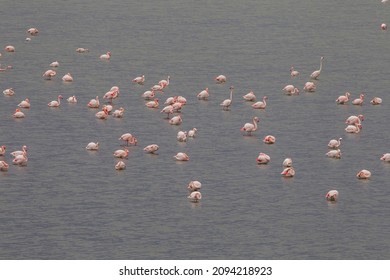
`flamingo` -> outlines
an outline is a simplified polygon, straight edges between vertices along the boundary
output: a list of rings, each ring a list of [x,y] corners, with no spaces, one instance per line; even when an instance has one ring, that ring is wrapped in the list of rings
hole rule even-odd
[[[0,156],[4,156],[6,151],[6,147],[7,146],[3,145],[1,146],[0,147]]]
[[[380,159],[381,160],[386,162],[390,162],[390,153],[385,153],[385,155],[384,153]],[[4,148],[5,150],[5,147]]]
[[[299,74],[299,72],[297,70],[296,71],[292,65],[290,68],[290,74],[292,78],[293,76],[293,78],[298,76]]]
[[[361,93],[359,98],[353,100],[352,103],[354,105],[363,105],[364,97],[364,95],[365,94]]]
[[[174,156],[173,157],[178,161],[187,161],[189,160],[189,156],[185,153],[183,152],[179,152]]]
[[[177,134],[177,140],[180,142],[186,142],[187,140],[187,132],[185,131],[179,131]]]
[[[126,168],[126,164],[122,161],[121,161],[117,162],[117,164],[115,165],[115,169],[118,170],[124,170]]]
[[[56,71],[55,71],[51,69],[47,70],[46,72],[44,72],[42,76],[47,80],[50,80],[57,74]]]
[[[169,120],[169,123],[172,125],[180,125],[182,123],[182,119],[180,115],[177,115],[173,117]]]
[[[156,144],[151,144],[143,148],[143,152],[144,150],[145,152],[154,154],[159,148],[160,147]]]
[[[13,88],[8,88],[4,90],[3,93],[5,96],[13,96],[15,94],[15,90],[14,92]]]
[[[151,89],[152,91],[164,93],[163,92],[164,87],[162,85],[158,84],[154,85],[151,87]]]
[[[223,110],[228,110],[232,103],[233,89],[235,88],[232,86],[230,86],[230,99],[226,99],[219,105],[222,106]]]
[[[263,101],[259,101],[253,104],[252,103],[252,108],[257,109],[265,109],[267,104],[266,101],[268,98],[269,97],[265,96],[263,97]]]
[[[192,191],[188,197],[188,199],[192,202],[196,203],[200,201],[202,198],[202,196],[200,192],[198,191],[194,191],[193,193]]]
[[[29,98],[24,99],[26,100],[21,101],[18,105],[18,107],[23,108],[30,108],[30,102]]]
[[[182,107],[183,107],[184,104],[179,102],[176,102],[171,105],[173,109],[174,112],[180,112]]]
[[[290,158],[285,158],[282,164],[283,167],[291,167],[292,165],[292,159]]]
[[[27,165],[28,158],[27,158],[26,154],[21,154],[23,155],[18,155],[13,159],[13,163],[14,165],[25,166]]]
[[[172,114],[173,114],[173,106],[171,105],[169,105],[165,107],[159,112],[162,113],[166,113],[167,115],[167,119],[169,119],[169,115]]]
[[[146,100],[150,100],[154,98],[155,96],[155,91],[149,90],[147,91],[145,91],[141,96]]]
[[[253,91],[250,91],[250,92],[244,95],[243,98],[245,101],[249,101],[254,102],[256,100],[256,96]]]
[[[170,96],[172,97],[168,97],[164,103],[164,104],[169,105],[171,105],[177,102],[177,100],[178,96]]]
[[[197,128],[194,128],[188,131],[188,137],[192,137],[192,138],[196,137],[197,131],[198,131]]]
[[[326,200],[335,202],[336,201],[338,200],[339,196],[339,192],[336,190],[330,190],[326,195],[326,197],[325,195]]]
[[[103,99],[108,99],[111,104],[112,102],[112,100],[118,97],[119,93],[119,89],[116,87],[114,87],[109,90],[109,91],[104,94]]]
[[[13,155],[11,156],[15,157],[19,155],[23,155],[23,154],[27,155],[27,147],[28,146],[24,145],[22,146],[22,150],[19,150],[11,152],[10,155]]]
[[[111,52],[109,51],[104,54],[100,55],[100,59],[103,60],[110,60],[111,56]]]
[[[335,139],[331,139],[328,144],[328,147],[332,149],[338,149],[340,147],[342,138],[341,137],[337,140]]]
[[[295,171],[293,167],[286,167],[281,173],[282,176],[287,177],[294,177],[295,175]]]
[[[95,99],[91,99],[87,105],[90,108],[99,108],[100,106],[99,98],[97,95]]]
[[[103,105],[102,109],[106,109],[108,114],[110,114],[112,112],[113,108],[113,106],[108,104],[104,104],[106,105]]]
[[[348,125],[345,129],[346,132],[351,133],[359,133],[362,127],[360,123],[356,123],[353,125]]]
[[[143,85],[145,81],[145,75],[141,75],[143,76],[139,76],[133,79],[132,82],[140,85]]]
[[[62,77],[62,79],[65,83],[66,82],[73,82],[73,78],[70,73],[68,73],[66,74]]]
[[[285,94],[290,95],[299,94],[299,89],[297,88],[293,85],[289,84],[290,85],[286,85],[282,90],[285,91]]]
[[[226,76],[222,75],[218,75],[214,80],[219,84],[225,83],[227,80]]]
[[[310,76],[311,79],[316,79],[314,80],[318,79],[321,73],[322,67],[322,65],[324,57],[321,57],[320,60],[320,68],[317,70],[313,72],[312,73]]]
[[[48,66],[53,67],[59,67],[59,62],[57,61],[55,61],[49,64],[51,65]]]
[[[165,79],[159,81],[158,84],[159,85],[163,88],[167,87],[170,83],[170,77],[168,74],[167,80],[163,80]]]
[[[264,153],[260,152],[257,158],[256,157],[256,162],[259,164],[266,164],[271,160],[270,156]]]
[[[327,156],[331,158],[333,158],[340,159],[341,157],[341,150],[339,149],[335,149],[337,150],[331,150],[326,153]]]
[[[112,116],[118,118],[122,118],[124,114],[124,110],[125,111],[123,107],[119,107],[121,108],[115,110],[112,114]]]
[[[67,100],[68,103],[77,103],[77,99],[75,95],[68,97]]]
[[[361,123],[363,120],[364,122],[364,115],[360,114],[358,116],[352,115],[347,118],[345,122],[347,124],[352,125],[356,123],[362,124]]]
[[[250,134],[258,129],[258,122],[261,120],[256,116],[252,118],[252,122],[254,123],[245,123],[243,127],[240,130],[249,134],[247,135],[252,135]]]
[[[57,100],[52,101],[48,103],[48,106],[51,107],[58,107],[60,106],[60,102],[63,98],[62,95],[58,95]]]
[[[382,99],[378,97],[375,97],[369,102],[373,105],[378,105],[382,103]]]
[[[5,47],[5,51],[8,52],[15,52],[15,47],[11,45],[9,45]]]
[[[197,181],[190,181],[188,185],[187,184],[187,189],[191,192],[198,191],[200,190],[202,186],[201,182]]]
[[[268,135],[264,137],[263,142],[266,144],[274,144],[276,140],[276,138],[272,135]]]
[[[107,108],[103,108],[102,111],[98,111],[95,115],[96,118],[100,119],[105,120],[107,119],[109,114]]]
[[[371,176],[371,172],[365,169],[363,169],[357,173],[356,176],[359,179],[369,179]]]
[[[9,167],[9,165],[4,161],[0,161],[0,171],[7,171]]]
[[[99,142],[91,142],[87,144],[86,149],[87,150],[98,150],[99,148]]]
[[[25,116],[25,114],[18,108],[17,108],[14,113],[13,116],[15,118],[24,118]]]
[[[32,36],[34,36],[38,35],[39,32],[37,28],[31,27],[33,28],[29,28],[26,32]]]
[[[89,49],[80,47],[78,48],[76,48],[76,52],[80,53],[84,53],[89,52]]]
[[[146,103],[145,106],[149,108],[158,108],[159,104],[159,101],[156,97],[155,99]]]
[[[208,100],[209,96],[208,87],[206,87],[206,88],[197,94],[197,98],[200,100]]]
[[[310,92],[315,92],[316,90],[316,84],[315,86],[314,82],[306,82],[303,88],[305,90],[303,91]]]
[[[114,157],[119,158],[127,158],[129,153],[129,150],[127,149],[121,150],[123,149],[118,149],[120,150],[116,150],[113,154]]]
[[[387,30],[387,24],[386,23],[382,23],[381,26],[382,31],[383,30]]]
[[[336,100],[337,103],[340,104],[346,104],[349,100],[350,94],[351,93],[347,92],[343,95],[339,96]]]
[[[136,137],[135,137],[130,133],[124,133],[126,134],[122,134],[121,137],[117,140],[125,141],[127,146],[129,146],[129,144],[132,144],[137,145],[138,141],[137,141]]]
[[[186,105],[187,103],[187,99],[185,97],[181,96],[177,96],[177,100],[175,100],[183,105]]]

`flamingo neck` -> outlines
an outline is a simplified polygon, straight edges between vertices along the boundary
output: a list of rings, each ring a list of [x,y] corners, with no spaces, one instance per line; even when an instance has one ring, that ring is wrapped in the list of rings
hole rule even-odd
[[[253,122],[254,126],[254,130],[253,131],[257,130],[258,127],[256,119],[254,117]]]

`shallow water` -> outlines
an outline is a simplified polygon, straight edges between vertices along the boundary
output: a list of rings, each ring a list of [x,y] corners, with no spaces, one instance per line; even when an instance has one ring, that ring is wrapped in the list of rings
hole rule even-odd
[[[124,1],[55,1],[35,1],[33,6],[4,0],[0,10],[1,21],[9,23],[0,25],[2,46],[15,45],[16,53],[2,53],[0,63],[13,65],[13,69],[0,74],[1,89],[14,88],[15,96],[0,98],[0,145],[7,145],[7,155],[0,159],[11,163],[9,152],[28,146],[28,165],[24,167],[10,166],[9,172],[0,172],[0,259],[390,259],[389,191],[390,165],[379,160],[381,154],[389,152],[388,115],[388,64],[390,53],[389,34],[379,28],[389,12],[390,5],[364,1],[190,1],[143,1],[134,5]],[[88,101],[96,96],[102,97],[114,84],[120,87],[120,97],[114,101],[114,107],[125,107],[125,117],[121,119],[96,120],[95,110],[86,108]],[[188,99],[182,111],[183,125],[172,127],[160,112],[165,98],[180,94]],[[131,146],[126,171],[115,171],[112,153],[122,147],[118,137],[129,131],[138,138],[139,146]],[[172,82],[160,97],[160,109],[145,108],[141,94],[169,74]],[[316,93],[304,93],[302,89],[310,73],[318,68],[321,55],[325,57]],[[356,135],[345,133],[345,118],[361,113],[365,115],[362,132]],[[266,110],[253,110],[241,97],[251,90],[255,91],[258,101],[266,94],[269,98]],[[188,202],[186,185],[192,180],[201,180],[203,200],[199,203]],[[363,91],[367,98],[363,106],[337,105],[335,99],[347,91],[355,98]],[[328,140],[343,137],[341,160],[330,159],[325,156]],[[240,127],[254,116],[260,117],[259,129],[251,137],[241,135]],[[16,120],[11,117],[18,103],[27,97],[31,99],[31,109],[25,110],[26,119]],[[281,178],[282,161],[287,157],[293,158],[296,177]],[[177,131],[198,128],[198,137],[181,144],[176,139]],[[55,79],[46,82],[41,76],[56,59],[60,64]],[[235,87],[231,110],[223,111],[218,104],[228,97],[230,84]],[[299,96],[286,96],[281,90],[286,84],[294,84],[302,91]],[[324,196],[331,188],[339,190],[340,200],[336,203],[327,203]],[[142,147],[155,142],[161,147],[157,155],[144,154]],[[272,161],[266,165],[256,165],[256,158],[260,151],[269,154]],[[24,41],[28,27],[37,27],[41,33],[29,42]],[[46,104],[59,94],[65,97],[59,108],[48,108]],[[363,168],[373,172],[370,180],[358,180],[354,175]],[[190,162],[176,162],[172,156],[181,151],[189,153]],[[197,101],[196,94],[208,86],[210,94],[209,101]],[[87,152],[84,147],[93,140],[101,143],[99,152]],[[213,78],[221,73],[228,76],[227,84],[216,85]],[[133,85],[131,79],[145,73],[145,86]],[[267,133],[276,136],[275,145],[265,145],[262,140]],[[373,107],[368,101],[375,96],[383,97],[383,105]],[[69,71],[74,76],[74,83],[63,83],[60,78]],[[99,55],[108,51],[113,52],[110,62],[99,61]],[[291,80],[289,71],[292,64],[301,75]],[[78,104],[69,104],[64,100],[71,95],[77,95]],[[90,53],[81,54],[74,52],[77,47],[90,48]]]

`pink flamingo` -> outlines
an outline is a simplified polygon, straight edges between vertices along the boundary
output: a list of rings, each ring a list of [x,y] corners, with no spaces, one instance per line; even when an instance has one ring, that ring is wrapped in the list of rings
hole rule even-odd
[[[322,65],[324,57],[321,57],[320,60],[320,68],[317,70],[313,72],[312,73],[310,76],[311,79],[316,79],[314,80],[318,79],[321,73],[322,67]]]
[[[27,155],[27,147],[28,146],[24,145],[22,146],[22,150],[19,150],[11,152],[10,155],[13,155],[11,156],[15,157],[19,155],[25,155],[23,154]]]
[[[34,36],[38,35],[39,32],[37,28],[33,27],[31,28],[29,28],[26,32],[32,36]]]
[[[30,108],[30,102],[29,98],[24,99],[26,100],[21,101],[18,105],[18,107],[23,108]]]
[[[129,150],[127,149],[121,150],[123,149],[118,149],[120,150],[116,150],[113,154],[114,157],[119,158],[127,158],[129,153]]]
[[[387,24],[383,23],[381,25],[381,29],[383,30],[387,30]]]
[[[234,87],[232,86],[230,86],[230,99],[226,99],[219,105],[222,106],[223,110],[228,110],[232,103],[232,99]]]
[[[126,134],[122,134],[120,138],[118,140],[124,141],[126,144],[126,146],[133,145],[131,144],[137,145],[138,141],[137,141],[136,137],[135,137],[130,133],[124,133]]]
[[[0,171],[7,171],[9,167],[9,165],[4,161],[0,161]]]
[[[118,170],[124,170],[126,168],[126,164],[122,161],[121,161],[117,162],[117,164],[115,165],[115,169]]]
[[[331,139],[328,144],[328,147],[332,149],[338,149],[340,147],[342,138],[341,137],[337,140],[335,139]]]
[[[296,71],[292,65],[290,68],[290,74],[292,78],[293,76],[293,78],[298,76],[299,74],[299,72],[297,70]]]
[[[161,113],[166,113],[167,115],[167,119],[169,119],[169,115],[172,114],[173,114],[173,106],[171,105],[169,105],[165,107],[161,110],[160,114]]]
[[[349,100],[350,94],[351,93],[347,92],[343,95],[339,96],[336,100],[337,103],[340,104],[346,104]]]
[[[299,94],[299,89],[297,88],[293,85],[287,85],[281,90],[285,91],[286,94],[289,95]]]
[[[250,134],[258,129],[258,122],[261,120],[256,116],[252,118],[252,123],[245,123],[243,127],[240,130],[249,134],[247,135],[252,135]]]
[[[42,76],[47,80],[50,80],[57,74],[56,71],[55,71],[51,69],[47,70],[46,72],[44,72]]]
[[[198,131],[197,128],[194,128],[188,131],[188,137],[192,137],[192,138],[196,137],[197,131]]]
[[[104,54],[100,55],[100,59],[105,60],[110,60],[111,56],[111,52],[109,51]]]
[[[160,147],[156,144],[151,144],[143,148],[143,152],[144,150],[145,152],[154,154],[159,148]]]
[[[183,107],[184,104],[179,102],[176,102],[172,104],[173,111],[176,112],[180,112],[182,107]]]
[[[337,201],[339,197],[339,192],[336,190],[330,190],[326,195],[326,197],[325,195],[326,200],[331,201]]]
[[[155,91],[151,90],[147,90],[149,91],[145,91],[142,95],[142,97],[146,100],[150,100],[154,98],[155,96]]]
[[[295,175],[295,171],[293,167],[286,167],[281,173],[282,176],[287,177],[294,177]]]
[[[348,117],[345,122],[347,124],[352,125],[356,123],[357,123],[361,124],[362,121],[364,121],[364,115],[360,114],[357,116],[353,115]]]
[[[159,85],[163,88],[167,87],[170,83],[170,77],[168,74],[167,80],[163,80],[165,79],[159,81],[158,84]]]
[[[264,137],[263,142],[266,144],[274,144],[276,140],[276,138],[272,135],[268,135]]]
[[[163,93],[163,91],[164,87],[162,85],[158,84],[157,84],[151,87],[152,92],[153,91]]]
[[[80,53],[84,53],[89,52],[89,49],[80,47],[78,48],[76,48],[76,52]]]
[[[58,95],[57,100],[52,101],[48,103],[48,106],[51,107],[59,107],[60,105],[61,100],[63,99],[62,95]]]
[[[13,163],[14,165],[25,166],[27,165],[28,158],[27,158],[26,154],[23,154],[15,156],[14,160],[13,158]]]
[[[184,152],[180,152],[178,153],[173,157],[178,161],[187,161],[189,160],[189,156],[185,153]]]
[[[24,118],[25,116],[25,114],[18,108],[17,108],[14,113],[13,116],[15,118]]]
[[[182,105],[186,105],[187,103],[187,99],[184,97],[179,95],[178,97],[177,95],[177,102],[181,103]]]
[[[178,96],[170,96],[172,97],[168,97],[164,103],[164,104],[169,105],[171,105],[177,102]]]
[[[219,84],[225,83],[227,80],[226,76],[222,75],[218,75],[214,80]]]
[[[180,125],[182,123],[182,119],[180,115],[177,115],[173,117],[169,120],[169,123],[172,125]]]
[[[326,153],[327,156],[331,158],[333,158],[340,159],[341,157],[341,150],[339,149],[335,150],[331,150]]]
[[[191,192],[198,191],[200,190],[202,186],[201,182],[197,181],[190,181],[188,185],[187,184],[187,189]]]
[[[208,100],[209,96],[208,87],[206,88],[197,94],[197,98],[200,100]]]
[[[118,118],[122,118],[124,114],[125,109],[123,107],[119,107],[121,108],[115,110],[112,114],[112,116]]]
[[[3,93],[5,96],[13,96],[15,94],[15,90],[14,92],[13,88],[8,88],[4,90]]]
[[[292,165],[292,159],[290,158],[285,158],[282,164],[284,168],[285,167],[291,167]]]
[[[4,156],[6,151],[6,147],[7,146],[3,145],[1,146],[0,147],[0,156]]]
[[[352,103],[354,105],[361,105],[359,106],[363,105],[364,98],[364,94],[362,93],[361,93],[359,98],[353,100]]]
[[[373,105],[378,105],[382,103],[382,99],[378,97],[375,97],[369,102]]]
[[[159,104],[159,101],[156,97],[155,99],[146,103],[145,106],[149,108],[158,108]]]
[[[145,75],[141,75],[143,76],[139,76],[133,79],[132,82],[140,85],[143,85],[145,81]]]
[[[66,82],[73,82],[73,78],[70,73],[68,73],[66,74],[62,77],[62,79],[65,83]]]
[[[250,91],[250,92],[244,95],[243,98],[246,101],[254,102],[256,100],[256,96],[253,91]]]
[[[15,52],[15,47],[11,45],[9,45],[5,47],[5,51],[8,52]]]
[[[346,132],[351,133],[359,133],[362,127],[363,126],[359,123],[356,123],[352,125],[348,125],[345,129]]]
[[[265,109],[267,104],[266,101],[269,98],[266,96],[264,96],[262,101],[259,101],[253,104],[252,103],[252,108],[257,109]]]
[[[187,132],[185,131],[179,131],[177,134],[177,140],[180,142],[186,142],[187,140]]]
[[[71,97],[67,98],[67,102],[70,103],[77,103],[77,99],[75,95],[72,95],[74,96],[69,96]]]
[[[100,119],[105,120],[107,119],[109,114],[107,108],[103,108],[102,111],[98,111],[95,115],[96,118]]]
[[[99,98],[97,95],[95,99],[91,99],[87,105],[90,108],[99,108],[100,106]]]
[[[91,142],[87,144],[86,149],[87,150],[93,150],[95,151],[99,149],[99,142]]]
[[[198,191],[194,191],[193,193],[192,191],[188,197],[188,199],[192,202],[196,203],[200,201],[202,198],[202,196],[200,192]]]
[[[306,82],[303,88],[305,90],[303,91],[310,92],[315,92],[316,90],[316,84],[315,86],[314,82]]]
[[[363,169],[357,173],[356,176],[359,179],[369,179],[371,176],[371,172],[367,170]]]
[[[114,87],[112,87],[109,91],[104,94],[103,99],[108,99],[111,104],[112,102],[112,100],[118,97],[119,93],[119,87],[118,89],[115,85]]]
[[[384,153],[380,159],[381,160],[386,162],[390,162],[390,153],[385,153],[385,155]]]
[[[271,160],[270,156],[266,154],[261,152],[256,159],[256,162],[259,164],[266,164]]]
[[[51,62],[49,66],[52,67],[59,67],[59,62],[57,61],[53,61],[52,64]]]

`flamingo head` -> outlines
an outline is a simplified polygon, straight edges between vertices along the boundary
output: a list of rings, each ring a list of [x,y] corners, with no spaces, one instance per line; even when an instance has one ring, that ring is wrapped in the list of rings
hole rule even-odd
[[[63,99],[63,97],[64,96],[60,95],[59,94],[58,99]]]

